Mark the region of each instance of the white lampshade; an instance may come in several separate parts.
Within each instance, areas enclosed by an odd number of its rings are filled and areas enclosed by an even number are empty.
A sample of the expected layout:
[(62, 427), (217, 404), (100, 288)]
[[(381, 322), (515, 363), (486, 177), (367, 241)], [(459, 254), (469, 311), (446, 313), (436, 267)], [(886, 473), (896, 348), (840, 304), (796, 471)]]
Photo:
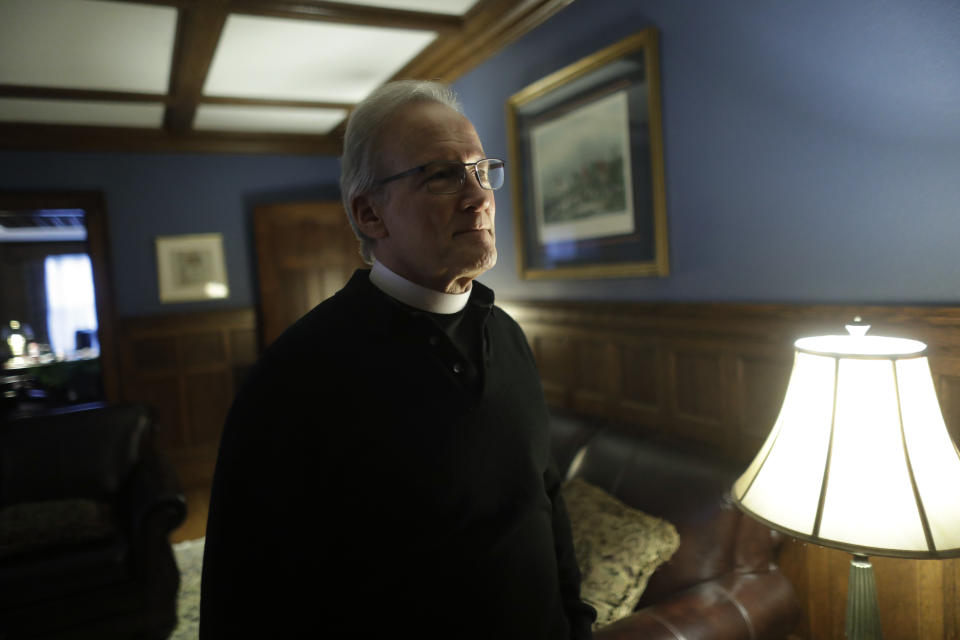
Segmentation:
[(733, 486), (733, 499), (751, 516), (798, 538), (860, 554), (911, 557), (948, 557), (960, 555), (960, 453), (946, 429), (932, 381), (924, 344), (913, 340), (863, 335), (806, 337), (797, 341), (793, 370), (779, 417), (755, 459)]

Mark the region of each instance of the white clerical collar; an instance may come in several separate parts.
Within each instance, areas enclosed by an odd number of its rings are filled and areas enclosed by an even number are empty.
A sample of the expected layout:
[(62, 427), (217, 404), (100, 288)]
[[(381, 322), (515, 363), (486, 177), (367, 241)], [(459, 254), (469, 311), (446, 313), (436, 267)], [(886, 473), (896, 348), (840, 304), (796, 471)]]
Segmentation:
[(470, 296), (470, 290), (460, 294), (448, 294), (424, 287), (405, 278), (393, 272), (381, 263), (375, 261), (369, 276), (370, 282), (386, 294), (407, 305), (425, 311), (440, 314), (453, 314), (462, 310), (466, 305)]

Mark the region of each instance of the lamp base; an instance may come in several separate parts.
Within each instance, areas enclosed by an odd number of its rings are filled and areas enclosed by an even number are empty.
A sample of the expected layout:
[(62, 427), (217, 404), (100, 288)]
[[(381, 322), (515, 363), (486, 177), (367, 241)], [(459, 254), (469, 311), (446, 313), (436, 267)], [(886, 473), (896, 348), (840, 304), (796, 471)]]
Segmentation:
[(848, 589), (846, 619), (846, 637), (851, 640), (881, 640), (882, 636), (877, 595), (873, 568), (867, 556), (855, 554), (851, 561)]

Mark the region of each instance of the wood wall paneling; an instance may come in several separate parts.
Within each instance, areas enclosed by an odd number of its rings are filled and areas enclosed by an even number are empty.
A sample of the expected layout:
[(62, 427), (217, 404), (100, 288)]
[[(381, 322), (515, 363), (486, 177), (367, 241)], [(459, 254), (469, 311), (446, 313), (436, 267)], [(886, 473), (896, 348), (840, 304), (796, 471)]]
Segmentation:
[(221, 366), (226, 363), (227, 336), (220, 330), (208, 331), (182, 334), (179, 339), (180, 362), (183, 366), (192, 367), (214, 367)]
[(131, 340), (132, 356), (132, 363), (136, 370), (155, 373), (162, 371), (168, 372), (174, 372), (178, 363), (177, 350), (177, 341), (176, 336), (169, 336), (160, 335)]
[(726, 364), (724, 356), (712, 347), (698, 348), (682, 343), (668, 350), (668, 388), (670, 392), (668, 413), (672, 418), (672, 427), (674, 434), (689, 440), (694, 440), (716, 446), (726, 446), (730, 441), (726, 436), (725, 423), (729, 422), (729, 408), (724, 387), (728, 382), (726, 374)]
[(946, 423), (954, 442), (960, 442), (960, 376), (944, 374), (937, 375), (937, 379), (938, 394)]
[(255, 317), (252, 308), (233, 311), (205, 312), (125, 319), (121, 322), (120, 341), (123, 398), (128, 401), (144, 402), (156, 408), (158, 421), (158, 445), (176, 466), (182, 482), (188, 486), (207, 483), (211, 480), (223, 424), (237, 389), (257, 356)]
[(227, 332), (229, 343), (229, 347), (232, 361), (243, 363), (251, 363), (255, 361), (257, 357), (257, 341), (255, 328), (252, 326), (242, 326), (244, 327), (230, 328)]
[(559, 335), (552, 335), (548, 332), (533, 334), (533, 350), (537, 360), (545, 396), (548, 403), (554, 406), (569, 407), (572, 403), (571, 395), (576, 373), (575, 366), (573, 362), (573, 343), (570, 338)]
[(219, 444), (222, 428), (234, 395), (234, 386), (230, 369), (186, 374), (183, 379), (185, 388), (187, 415), (188, 440), (191, 446), (207, 449), (216, 449)]
[(620, 351), (612, 341), (586, 338), (576, 341), (573, 362), (577, 376), (573, 394), (573, 408), (588, 413), (595, 412), (610, 413), (620, 395)]
[(622, 407), (640, 411), (651, 411), (656, 412), (661, 403), (664, 391), (660, 376), (658, 375), (660, 354), (655, 344), (635, 344), (625, 343), (621, 347), (622, 377), (622, 390), (623, 396), (621, 402)]
[[(538, 302), (506, 302), (501, 304), (522, 325), (538, 363), (548, 404), (605, 420), (614, 420), (635, 428), (708, 445), (719, 455), (747, 464), (758, 451), (778, 415), (793, 363), (793, 341), (802, 336), (844, 332), (843, 325), (858, 315), (873, 325), (872, 334), (910, 337), (927, 343), (930, 362), (945, 420), (955, 442), (960, 436), (960, 307), (931, 307)], [(960, 640), (960, 559), (923, 561), (873, 557), (884, 633), (886, 640)], [(782, 547), (778, 563), (796, 588), (805, 613), (792, 637), (814, 640), (843, 639), (850, 553), (788, 539)]]
[(944, 575), (945, 625), (945, 632), (944, 637), (953, 640), (960, 638), (960, 561), (954, 560), (947, 564)]
[(766, 439), (779, 413), (792, 368), (792, 360), (788, 357), (762, 356), (747, 354), (738, 359), (738, 367), (736, 384), (739, 413), (741, 420), (739, 433), (741, 440), (740, 449), (746, 451), (758, 451)]

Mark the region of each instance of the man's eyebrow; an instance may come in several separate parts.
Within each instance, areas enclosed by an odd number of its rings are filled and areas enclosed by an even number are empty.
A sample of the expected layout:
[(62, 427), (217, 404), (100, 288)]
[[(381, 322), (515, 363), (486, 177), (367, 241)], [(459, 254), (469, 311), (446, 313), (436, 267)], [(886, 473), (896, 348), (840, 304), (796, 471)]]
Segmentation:
[(465, 156), (471, 159), (464, 162), (458, 159), (453, 157), (454, 153), (448, 158), (438, 158), (429, 161), (423, 164), (431, 164), (435, 162), (440, 163), (448, 163), (471, 164), (487, 158), (487, 157), (482, 150), (477, 154), (472, 153)]

